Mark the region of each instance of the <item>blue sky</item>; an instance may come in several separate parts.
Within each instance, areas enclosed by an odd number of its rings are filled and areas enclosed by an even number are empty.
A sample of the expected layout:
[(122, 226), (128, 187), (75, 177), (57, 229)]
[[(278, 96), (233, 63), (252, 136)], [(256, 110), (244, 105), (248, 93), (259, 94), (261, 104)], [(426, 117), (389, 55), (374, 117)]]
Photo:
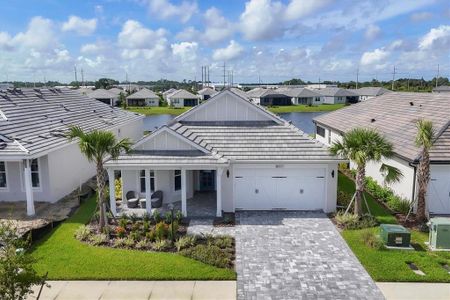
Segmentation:
[(82, 68), (86, 79), (93, 80), (104, 76), (124, 80), (126, 72), (131, 80), (154, 80), (162, 78), (179, 80), (201, 78), (201, 65), (209, 65), (212, 81), (221, 81), (223, 72), (221, 66), (224, 61), (234, 74), (235, 82), (257, 82), (259, 77), (266, 82), (280, 81), (295, 77), (313, 81), (322, 80), (354, 80), (358, 68), (361, 80), (390, 79), (395, 64), (399, 77), (432, 78), (440, 65), (441, 75), (450, 77), (450, 3), (445, 0), (343, 0), (280, 0), (217, 1), (181, 0), (110, 0), (104, 1), (20, 0), (10, 1), (0, 0), (3, 15), (0, 19), (0, 80), (55, 80), (66, 82), (73, 80), (75, 65), (79, 73)]

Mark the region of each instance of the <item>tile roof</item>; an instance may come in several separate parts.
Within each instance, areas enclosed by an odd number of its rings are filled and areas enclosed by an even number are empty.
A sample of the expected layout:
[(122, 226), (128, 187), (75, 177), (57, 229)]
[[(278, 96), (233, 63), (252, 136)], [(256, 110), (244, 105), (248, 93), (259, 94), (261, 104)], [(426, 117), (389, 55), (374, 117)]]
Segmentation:
[(358, 96), (358, 94), (354, 91), (351, 90), (334, 87), (326, 87), (328, 88), (318, 89), (317, 92), (319, 93), (323, 96), (333, 96), (337, 97), (342, 96), (342, 97), (347, 96)]
[(448, 127), (450, 119), (450, 94), (412, 93), (402, 93), (392, 92), (326, 114), (314, 118), (315, 122), (338, 131), (344, 133), (356, 127), (362, 127), (373, 128), (384, 134), (388, 140), (392, 142), (396, 153), (407, 160), (412, 162), (418, 159), (420, 151), (415, 144), (415, 139), (417, 132), (416, 124), (418, 120), (422, 118), (432, 121), (435, 129), (440, 133), (432, 150), (430, 157), (432, 161), (450, 161), (450, 130)]
[(0, 91), (0, 110), (7, 119), (0, 118), (0, 131), (7, 146), (0, 150), (0, 157), (23, 155), (33, 155), (48, 151), (67, 144), (67, 140), (64, 135), (70, 125), (78, 125), (85, 130), (100, 129), (104, 130), (116, 127), (134, 120), (143, 119), (142, 115), (132, 113), (116, 108), (112, 108), (108, 105), (83, 95), (76, 90), (62, 89), (15, 89), (17, 90)]
[(143, 89), (128, 96), (127, 99), (152, 99), (156, 98), (159, 99), (158, 95), (157, 95), (152, 91), (146, 88), (143, 88)]
[(168, 95), (167, 94), (167, 98), (184, 99), (198, 99), (198, 96), (191, 93), (185, 90), (181, 89), (180, 89)]
[(355, 91), (358, 95), (363, 96), (378, 96), (382, 95), (386, 93), (393, 92), (383, 87), (362, 87), (364, 88), (360, 88)]
[(291, 97), (302, 98), (315, 97), (319, 97), (322, 95), (316, 91), (306, 88), (282, 88), (278, 89), (279, 92)]
[(444, 85), (433, 88), (433, 92), (450, 92), (450, 86), (442, 86)]
[(116, 95), (112, 93), (108, 90), (102, 89), (97, 89), (87, 94), (87, 96), (93, 99), (112, 99), (117, 97)]
[(211, 95), (209, 96), (216, 94), (217, 92), (217, 91), (211, 88), (207, 87), (205, 88), (204, 88), (198, 91), (198, 94), (201, 95)]
[(119, 88), (114, 87), (107, 90), (107, 91), (111, 93), (117, 97), (121, 94), (119, 93), (125, 93), (125, 91)]

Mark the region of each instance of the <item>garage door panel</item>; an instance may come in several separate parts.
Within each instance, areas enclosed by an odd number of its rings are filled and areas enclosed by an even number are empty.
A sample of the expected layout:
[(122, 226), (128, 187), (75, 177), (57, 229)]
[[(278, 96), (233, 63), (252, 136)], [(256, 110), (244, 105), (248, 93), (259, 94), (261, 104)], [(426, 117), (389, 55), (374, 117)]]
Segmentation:
[(433, 171), (433, 175), (430, 181), (428, 189), (428, 199), (427, 203), (429, 212), (435, 214), (446, 214), (450, 213), (450, 176), (446, 173)]

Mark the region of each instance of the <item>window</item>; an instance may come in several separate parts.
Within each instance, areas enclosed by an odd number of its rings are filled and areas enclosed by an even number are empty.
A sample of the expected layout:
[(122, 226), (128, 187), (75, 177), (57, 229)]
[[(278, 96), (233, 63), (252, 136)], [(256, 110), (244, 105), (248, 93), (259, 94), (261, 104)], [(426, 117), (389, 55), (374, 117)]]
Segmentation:
[(320, 102), (320, 97), (316, 97), (315, 100), (315, 102)]
[[(145, 193), (146, 192), (145, 177), (145, 170), (141, 170), (140, 173), (140, 189), (141, 193)], [(155, 182), (154, 171), (151, 170), (150, 173), (150, 190), (153, 192), (155, 189)]]
[(31, 173), (32, 187), (34, 188), (38, 188), (40, 187), (39, 168), (39, 164), (38, 159), (33, 159), (31, 162)]
[(325, 129), (323, 127), (317, 126), (316, 125), (316, 129), (317, 135), (318, 135), (322, 137), (325, 137)]
[(331, 145), (331, 130), (328, 130), (328, 144)]
[(175, 191), (180, 190), (181, 188), (181, 170), (175, 170), (174, 175), (174, 183)]
[(0, 162), (0, 188), (4, 188), (3, 189), (7, 188), (7, 181), (6, 166), (6, 162), (2, 162), (4, 161)]

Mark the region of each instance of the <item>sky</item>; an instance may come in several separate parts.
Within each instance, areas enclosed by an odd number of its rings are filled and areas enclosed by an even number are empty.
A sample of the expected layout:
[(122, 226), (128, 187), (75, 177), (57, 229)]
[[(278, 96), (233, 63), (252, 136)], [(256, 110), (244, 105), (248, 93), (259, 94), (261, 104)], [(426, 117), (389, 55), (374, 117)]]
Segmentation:
[(201, 65), (210, 66), (210, 80), (220, 83), (223, 79), (223, 63), (234, 75), (234, 82), (277, 82), (295, 78), (316, 82), (320, 80), (354, 81), (358, 72), (360, 81), (373, 80), (390, 80), (395, 66), (397, 78), (402, 77), (430, 79), (437, 75), (438, 64), (441, 76), (450, 77), (450, 2), (446, 0), (253, 0), (202, 1), (198, 0), (85, 0), (81, 1), (47, 0), (0, 0), (2, 15), (0, 19), (0, 81), (36, 81), (51, 80), (66, 82), (74, 80), (74, 66), (80, 81), (82, 69), (85, 80), (95, 80), (103, 76), (124, 81), (127, 75), (130, 81), (167, 79), (178, 80), (201, 80)]

